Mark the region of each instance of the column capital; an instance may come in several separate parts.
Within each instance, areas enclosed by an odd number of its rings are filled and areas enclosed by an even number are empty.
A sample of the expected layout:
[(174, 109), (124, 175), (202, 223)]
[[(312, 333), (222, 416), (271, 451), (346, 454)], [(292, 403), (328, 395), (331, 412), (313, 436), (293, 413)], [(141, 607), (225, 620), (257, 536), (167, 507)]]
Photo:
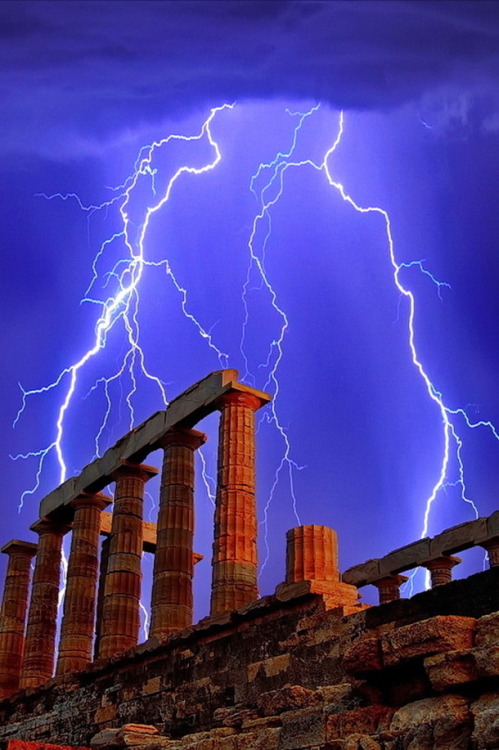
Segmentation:
[(400, 586), (409, 580), (409, 577), (399, 574), (392, 574), (371, 582), (378, 589), (379, 595), (379, 603), (382, 604), (388, 603), (392, 601), (400, 599)]
[(146, 482), (158, 474), (158, 469), (152, 466), (144, 464), (138, 464), (127, 461), (122, 461), (119, 466), (111, 475), (112, 480), (116, 481), (123, 477), (128, 476), (135, 478), (141, 479)]
[(239, 390), (232, 389), (220, 396), (215, 403), (215, 408), (221, 411), (226, 407), (230, 405), (248, 407), (255, 411), (259, 409), (271, 401), (271, 396), (263, 391), (244, 386), (244, 390)]
[(159, 442), (158, 446), (164, 449), (174, 446), (185, 447), (195, 450), (197, 449), (207, 441), (207, 435), (203, 432), (191, 429), (177, 427), (171, 430), (164, 435)]
[(71, 524), (54, 520), (48, 517), (42, 517), (30, 526), (29, 528), (40, 536), (48, 533), (65, 534), (71, 529)]
[(83, 508), (95, 507), (99, 510), (103, 510), (113, 503), (113, 498), (99, 493), (94, 494), (90, 493), (82, 492), (78, 497), (74, 498), (69, 504), (72, 509), (76, 510)]
[(489, 558), (489, 564), (491, 568), (499, 566), (499, 536), (494, 536), (496, 537), (491, 538), (484, 542), (480, 542), (480, 546), (484, 548), (488, 554)]
[(439, 573), (445, 577), (445, 582), (449, 582), (451, 579), (451, 569), (461, 562), (463, 560), (459, 557), (448, 555), (442, 555), (422, 563), (422, 567), (426, 568), (433, 574), (438, 574)]
[(15, 553), (19, 553), (23, 554), (28, 557), (35, 557), (37, 550), (37, 544), (35, 543), (15, 539), (8, 542), (0, 548), (0, 552), (10, 555)]

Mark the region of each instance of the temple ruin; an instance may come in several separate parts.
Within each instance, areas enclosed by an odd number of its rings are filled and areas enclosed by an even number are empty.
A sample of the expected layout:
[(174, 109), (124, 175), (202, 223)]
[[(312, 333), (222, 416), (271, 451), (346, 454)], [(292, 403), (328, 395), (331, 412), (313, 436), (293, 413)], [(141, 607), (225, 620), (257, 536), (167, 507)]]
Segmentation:
[[(285, 577), (272, 596), (259, 597), (257, 578), (257, 518), (255, 488), (255, 412), (270, 402), (270, 395), (238, 382), (236, 370), (221, 370), (201, 380), (116, 443), (112, 448), (41, 501), (39, 519), (30, 527), (38, 536), (38, 544), (14, 539), (1, 548), (8, 558), (0, 622), (0, 748), (41, 750), (49, 747), (196, 750), (407, 750), (499, 747), (498, 701), (499, 667), (499, 513), (457, 526), (339, 573), (337, 533), (322, 525), (298, 526), (287, 533)], [(207, 437), (194, 426), (214, 410), (220, 413), (210, 615), (193, 625), (193, 572), (199, 557), (194, 550), (194, 454)], [(154, 553), (149, 638), (139, 645), (139, 611), (142, 592), (142, 551)], [(159, 470), (145, 463), (150, 452), (164, 451), (156, 524), (143, 520), (144, 486)], [(488, 553), (488, 569), (467, 579), (452, 581), (452, 570), (461, 560), (455, 554), (477, 545)], [(407, 599), (401, 598), (400, 586), (417, 566), (429, 570), (431, 589)], [(57, 620), (63, 537), (72, 533), (57, 654)], [(358, 588), (368, 585), (378, 588), (380, 607), (360, 603)], [(101, 494), (113, 482), (114, 498)]]

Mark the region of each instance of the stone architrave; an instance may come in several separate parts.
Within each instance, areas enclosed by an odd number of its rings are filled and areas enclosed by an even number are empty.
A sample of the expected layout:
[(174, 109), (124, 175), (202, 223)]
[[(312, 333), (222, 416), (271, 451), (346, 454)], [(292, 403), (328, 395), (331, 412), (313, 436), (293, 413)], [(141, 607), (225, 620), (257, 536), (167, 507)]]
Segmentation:
[(8, 555), (8, 562), (0, 618), (0, 699), (6, 698), (18, 689), (24, 645), (27, 604), (31, 565), (31, 561), (36, 553), (37, 545), (33, 543), (17, 540), (13, 540), (2, 547), (0, 551)]
[(372, 582), (378, 589), (379, 595), (379, 605), (400, 599), (400, 586), (408, 580), (408, 577), (400, 574), (393, 574)]
[(155, 551), (151, 605), (151, 619), (150, 636), (161, 638), (192, 624), (193, 607), (192, 584), (194, 560), (193, 547), (194, 521), (194, 451), (208, 439), (204, 433), (188, 429), (177, 429), (166, 434), (161, 443), (164, 453), (157, 528), (156, 553)]
[(69, 530), (69, 526), (47, 518), (43, 518), (29, 527), (39, 535), (26, 633), (25, 647), (21, 673), (20, 688), (38, 687), (53, 676), (58, 601), (60, 585), (62, 544), (64, 534)]
[(56, 674), (59, 675), (83, 670), (91, 660), (95, 625), (95, 608), (97, 589), (98, 565), (98, 554), (101, 511), (111, 503), (112, 499), (100, 494), (93, 495), (84, 493), (70, 503), (74, 513), (71, 546), (68, 564), (63, 616)]
[(211, 616), (236, 609), (258, 598), (257, 577), (257, 549), (256, 545), (257, 529), (255, 494), (255, 467), (254, 412), (268, 401), (268, 396), (252, 389), (245, 391), (231, 391), (219, 398), (217, 405), (221, 412), (219, 435), (217, 487), (213, 552), (213, 568), (211, 598)]
[(123, 652), (137, 644), (140, 622), (141, 564), (143, 544), (143, 500), (145, 483), (158, 473), (154, 467), (123, 462), (113, 475), (116, 485), (109, 553), (102, 605), (98, 658), (108, 658), (115, 654)]
[(443, 585), (451, 582), (452, 578), (452, 571), (453, 567), (461, 562), (461, 558), (449, 555), (443, 555), (423, 563), (424, 567), (428, 569), (430, 573), (431, 583), (432, 588), (436, 586)]

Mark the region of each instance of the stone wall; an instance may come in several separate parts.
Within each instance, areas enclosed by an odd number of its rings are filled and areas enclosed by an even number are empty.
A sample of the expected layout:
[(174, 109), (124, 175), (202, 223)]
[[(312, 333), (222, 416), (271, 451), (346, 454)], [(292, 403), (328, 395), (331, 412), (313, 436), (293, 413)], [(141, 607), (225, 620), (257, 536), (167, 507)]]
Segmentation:
[(499, 607), (499, 568), (494, 568), (464, 580), (454, 582), (404, 600), (347, 614), (340, 608), (327, 609), (327, 596), (308, 594), (286, 601), (269, 596), (230, 614), (207, 619), (160, 642), (152, 640), (106, 662), (97, 662), (79, 675), (51, 680), (44, 687), (20, 692), (0, 704), (0, 748), (9, 738), (44, 743), (101, 748), (143, 747), (176, 750), (408, 750), (467, 748), (483, 750), (499, 747), (498, 659)]

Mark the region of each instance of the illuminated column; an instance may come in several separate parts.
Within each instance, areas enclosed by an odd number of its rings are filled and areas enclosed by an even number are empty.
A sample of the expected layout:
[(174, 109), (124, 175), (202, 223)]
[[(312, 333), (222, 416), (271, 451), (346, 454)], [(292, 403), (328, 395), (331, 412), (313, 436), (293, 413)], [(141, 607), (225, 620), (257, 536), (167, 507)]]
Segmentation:
[(453, 567), (461, 562), (461, 558), (448, 555), (443, 555), (439, 557), (425, 563), (424, 562), (424, 567), (430, 571), (431, 583), (432, 588), (436, 586), (448, 584), (452, 579), (452, 571)]
[(408, 580), (409, 577), (398, 574), (392, 574), (372, 583), (378, 588), (379, 596), (379, 605), (400, 599), (400, 586)]
[(57, 669), (57, 675), (83, 670), (91, 660), (94, 631), (96, 592), (98, 572), (98, 549), (100, 530), (100, 512), (113, 501), (102, 495), (83, 494), (72, 501), (71, 506), (74, 510), (71, 549), (68, 563), (66, 589), (64, 601), (64, 614), (62, 622)]
[(102, 624), (102, 617), (105, 583), (109, 557), (110, 537), (104, 537), (101, 543), (100, 565), (99, 574), (98, 589), (96, 613), (95, 639), (94, 650), (94, 658), (97, 658), (100, 650), (100, 643)]
[(58, 600), (60, 583), (61, 555), (63, 537), (69, 527), (43, 517), (30, 527), (39, 537), (28, 618), (25, 646), (20, 683), (20, 688), (37, 687), (52, 677), (53, 673)]
[(155, 555), (151, 604), (151, 621), (150, 636), (164, 637), (173, 632), (184, 628), (192, 624), (193, 601), (192, 596), (194, 512), (194, 451), (206, 441), (206, 435), (198, 431), (177, 429), (166, 434), (161, 444), (164, 449), (164, 457), (157, 528), (157, 538)]
[(257, 550), (256, 546), (257, 526), (255, 499), (255, 469), (254, 412), (269, 400), (267, 395), (248, 388), (248, 391), (232, 391), (221, 397), (216, 405), (221, 411), (219, 437), (217, 487), (213, 552), (213, 569), (211, 599), (211, 615), (236, 609), (258, 598), (257, 579)]
[(124, 463), (113, 474), (116, 484), (108, 563), (105, 581), (98, 658), (107, 658), (137, 645), (140, 622), (141, 564), (143, 544), (143, 499), (145, 482), (157, 474), (157, 470), (150, 466)]
[(36, 552), (36, 544), (17, 540), (13, 540), (2, 547), (0, 551), (8, 555), (8, 561), (0, 619), (0, 699), (10, 696), (19, 686), (20, 674), (24, 643), (25, 624), (30, 574), (31, 561)]
[(286, 585), (307, 580), (314, 580), (338, 582), (340, 578), (338, 564), (338, 545), (336, 532), (328, 527), (316, 525), (306, 525), (291, 529), (287, 532), (286, 565)]
[(494, 538), (480, 544), (487, 551), (489, 559), (489, 564), (490, 568), (494, 567), (499, 566), (499, 537)]

